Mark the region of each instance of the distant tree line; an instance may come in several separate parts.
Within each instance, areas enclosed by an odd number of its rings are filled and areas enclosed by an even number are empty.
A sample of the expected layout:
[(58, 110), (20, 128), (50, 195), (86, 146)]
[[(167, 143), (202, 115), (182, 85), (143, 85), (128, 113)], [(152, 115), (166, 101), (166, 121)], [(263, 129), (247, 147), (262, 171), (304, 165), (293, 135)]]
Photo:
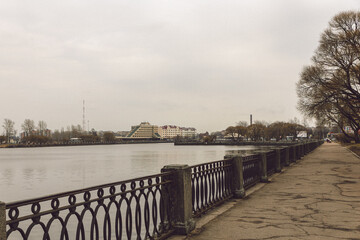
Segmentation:
[(312, 132), (312, 130), (300, 124), (295, 121), (291, 122), (283, 122), (279, 121), (269, 124), (263, 121), (255, 121), (252, 125), (248, 125), (246, 121), (241, 121), (235, 126), (230, 126), (226, 128), (225, 133), (226, 135), (230, 136), (233, 141), (241, 141), (245, 139), (254, 141), (273, 140), (277, 141), (286, 139), (287, 137), (291, 137), (292, 139), (296, 139), (299, 132), (302, 131)]
[[(93, 129), (89, 132), (83, 130), (80, 125), (72, 125), (67, 127), (66, 130), (62, 127), (61, 130), (55, 130), (51, 135), (49, 130), (47, 128), (47, 123), (44, 121), (39, 121), (36, 127), (34, 120), (29, 119), (25, 119), (21, 126), (22, 131), (21, 137), (16, 143), (35, 144), (57, 143), (59, 144), (68, 143), (75, 139), (77, 143), (90, 143), (111, 142), (115, 142), (115, 134), (109, 131), (104, 133), (99, 136), (97, 132)], [(17, 133), (15, 129), (15, 122), (9, 119), (4, 119), (2, 126), (4, 130), (4, 134), (0, 138), (0, 143), (10, 143), (11, 139), (15, 138)]]

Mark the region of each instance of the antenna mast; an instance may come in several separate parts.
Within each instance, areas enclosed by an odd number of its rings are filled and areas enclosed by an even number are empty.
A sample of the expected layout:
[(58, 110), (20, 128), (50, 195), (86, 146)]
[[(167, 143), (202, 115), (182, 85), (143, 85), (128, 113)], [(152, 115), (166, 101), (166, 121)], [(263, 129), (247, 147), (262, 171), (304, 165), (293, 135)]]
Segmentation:
[(85, 100), (83, 100), (83, 125), (82, 128), (84, 133), (86, 131), (85, 127), (86, 129), (85, 115)]

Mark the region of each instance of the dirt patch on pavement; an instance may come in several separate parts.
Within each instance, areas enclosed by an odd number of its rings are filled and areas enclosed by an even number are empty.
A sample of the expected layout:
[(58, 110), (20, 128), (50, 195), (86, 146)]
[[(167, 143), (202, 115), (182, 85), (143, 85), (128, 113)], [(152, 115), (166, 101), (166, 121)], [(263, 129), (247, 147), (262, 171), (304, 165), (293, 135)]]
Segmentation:
[(356, 144), (348, 146), (348, 149), (355, 153), (359, 156), (360, 156), (360, 144)]

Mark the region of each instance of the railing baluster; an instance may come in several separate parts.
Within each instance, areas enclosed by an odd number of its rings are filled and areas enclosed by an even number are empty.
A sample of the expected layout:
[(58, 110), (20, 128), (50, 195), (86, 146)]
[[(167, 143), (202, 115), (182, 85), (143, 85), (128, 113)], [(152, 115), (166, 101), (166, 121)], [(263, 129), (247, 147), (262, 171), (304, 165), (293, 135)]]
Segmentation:
[[(166, 189), (172, 182), (167, 178), (172, 172), (165, 173), (124, 181), (87, 188), (53, 195), (34, 199), (5, 204), (0, 204), (0, 236), (5, 240), (4, 234), (10, 237), (15, 234), (20, 234), (22, 239), (34, 238), (35, 239), (52, 239), (56, 238), (49, 235), (51, 229), (60, 233), (58, 239), (64, 240), (73, 239), (84, 240), (88, 238), (91, 240), (100, 239), (130, 239), (133, 237), (140, 239), (159, 237), (172, 231), (171, 222), (171, 214), (163, 217), (171, 211), (165, 211), (162, 205), (169, 206), (171, 205), (169, 198), (163, 198), (161, 188)], [(36, 227), (43, 230), (40, 235), (34, 230)], [(158, 211), (160, 208), (160, 222), (158, 222)], [(6, 212), (9, 218), (6, 222), (5, 218)], [(153, 210), (150, 217), (150, 205)], [(60, 224), (52, 224), (59, 220)]]

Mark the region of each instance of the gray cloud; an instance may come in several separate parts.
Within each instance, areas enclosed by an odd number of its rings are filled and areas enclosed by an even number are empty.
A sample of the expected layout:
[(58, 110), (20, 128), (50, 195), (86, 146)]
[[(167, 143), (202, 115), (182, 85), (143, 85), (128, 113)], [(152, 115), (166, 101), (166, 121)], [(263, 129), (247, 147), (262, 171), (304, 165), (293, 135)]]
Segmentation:
[(320, 34), (326, 27), (331, 17), (343, 10), (359, 10), (358, 1), (287, 1), (283, 0), (261, 1), (110, 1), (54, 1), (36, 0), (32, 1), (4, 0), (0, 6), (0, 86), (2, 98), (0, 102), (0, 119), (12, 118), (19, 129), (24, 119), (45, 120), (52, 129), (82, 122), (82, 99), (86, 100), (87, 111), (86, 115), (91, 127), (98, 129), (125, 130), (142, 121), (149, 121), (154, 124), (173, 124), (196, 127), (201, 131), (221, 130), (240, 120), (247, 120), (251, 112), (255, 119), (268, 121), (285, 120), (301, 116), (296, 110), (296, 98), (295, 85), (302, 67), (308, 63), (317, 45)]

